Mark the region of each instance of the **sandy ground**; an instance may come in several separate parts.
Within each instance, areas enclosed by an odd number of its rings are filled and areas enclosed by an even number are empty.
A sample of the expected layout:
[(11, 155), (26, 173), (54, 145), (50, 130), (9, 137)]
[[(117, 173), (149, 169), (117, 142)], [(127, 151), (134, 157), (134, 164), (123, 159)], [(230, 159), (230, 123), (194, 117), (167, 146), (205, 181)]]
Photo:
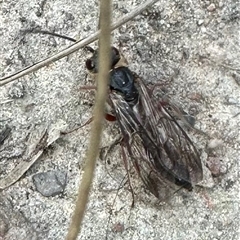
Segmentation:
[[(240, 30), (239, 26), (240, 8), (238, 1), (180, 1), (160, 1), (156, 5), (112, 33), (113, 46), (119, 47), (129, 62), (129, 67), (150, 83), (165, 82), (168, 96), (196, 117), (196, 127), (207, 133), (209, 138), (190, 131), (191, 137), (201, 153), (203, 165), (212, 160), (222, 175), (212, 179), (207, 171), (203, 187), (198, 187), (192, 192), (176, 193), (167, 204), (159, 203), (143, 188), (136, 197), (135, 206), (131, 209), (132, 197), (126, 186), (117, 192), (125, 173), (110, 170), (123, 166), (117, 146), (109, 158), (98, 161), (91, 195), (82, 230), (79, 239), (137, 239), (146, 240), (220, 239), (239, 240), (239, 199), (240, 107)], [(58, 128), (71, 129), (83, 123), (91, 116), (93, 99), (93, 93), (79, 91), (80, 86), (93, 84), (90, 78), (85, 75), (84, 62), (88, 56), (81, 50), (38, 71), (0, 88), (0, 131), (8, 125), (11, 129), (11, 134), (0, 147), (0, 179), (4, 178), (25, 158), (27, 146), (38, 139), (44, 128)], [(51, 240), (64, 239), (76, 198), (77, 187), (82, 171), (83, 163), (88, 141), (90, 125), (55, 141), (20, 180), (0, 193), (0, 239), (8, 240), (21, 239), (47, 239)], [(49, 56), (70, 45), (69, 41), (44, 35), (23, 35), (23, 29), (41, 29), (59, 33), (75, 38), (84, 38), (96, 31), (98, 24), (98, 1), (78, 1), (74, 0), (12, 1), (0, 1), (0, 74), (5, 76)], [(44, 197), (36, 189), (33, 180), (35, 174), (49, 171), (63, 172), (67, 175), (67, 180), (64, 192), (53, 197)], [(113, 1), (113, 22), (143, 2), (134, 0)], [(106, 123), (103, 135), (103, 146), (107, 146), (113, 140), (119, 131), (115, 123)]]

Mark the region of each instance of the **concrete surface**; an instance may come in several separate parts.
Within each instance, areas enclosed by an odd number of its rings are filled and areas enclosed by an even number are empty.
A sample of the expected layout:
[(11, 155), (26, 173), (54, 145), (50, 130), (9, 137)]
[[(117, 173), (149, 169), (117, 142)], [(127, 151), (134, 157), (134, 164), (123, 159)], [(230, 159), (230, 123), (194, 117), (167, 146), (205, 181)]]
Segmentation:
[[(213, 158), (226, 169), (226, 173), (214, 179), (207, 177), (203, 187), (199, 187), (191, 193), (176, 193), (167, 204), (156, 202), (154, 198), (142, 188), (135, 200), (135, 206), (131, 209), (132, 197), (126, 186), (118, 192), (124, 174), (122, 161), (117, 146), (107, 161), (103, 160), (98, 161), (92, 193), (79, 239), (108, 239), (175, 240), (196, 239), (212, 240), (239, 239), (239, 205), (240, 101), (240, 29), (239, 25), (240, 11), (239, 1), (228, 0), (224, 1), (160, 1), (156, 5), (120, 28), (113, 33), (113, 45), (117, 47), (121, 45), (123, 53), (128, 60), (131, 68), (149, 82), (168, 82), (166, 88), (171, 98), (196, 117), (196, 126), (209, 135), (210, 139), (191, 131), (190, 135), (202, 154), (203, 163)], [(91, 116), (93, 98), (93, 94), (79, 91), (79, 86), (93, 84), (90, 78), (86, 78), (84, 63), (87, 54), (81, 50), (65, 58), (0, 89), (0, 131), (8, 124), (12, 129), (11, 135), (0, 148), (0, 179), (6, 177), (18, 163), (23, 160), (29, 138), (36, 140), (41, 130), (49, 126), (59, 127), (63, 125), (71, 129), (81, 124)], [(21, 239), (64, 239), (74, 206), (76, 194), (88, 140), (90, 125), (79, 130), (56, 141), (18, 182), (0, 193), (0, 239), (8, 240)], [(0, 1), (0, 74), (7, 75), (48, 56), (71, 44), (65, 40), (43, 35), (22, 35), (22, 29), (37, 28), (52, 31), (76, 38), (86, 37), (96, 31), (98, 23), (98, 1), (79, 1), (73, 0), (13, 1)], [(32, 178), (37, 173), (48, 171), (67, 171), (67, 183), (64, 193), (53, 197), (44, 197), (35, 189)], [(139, 5), (142, 1), (133, 0), (113, 1), (113, 19), (116, 20)], [(103, 138), (103, 147), (112, 141), (119, 131), (116, 124), (106, 123)]]

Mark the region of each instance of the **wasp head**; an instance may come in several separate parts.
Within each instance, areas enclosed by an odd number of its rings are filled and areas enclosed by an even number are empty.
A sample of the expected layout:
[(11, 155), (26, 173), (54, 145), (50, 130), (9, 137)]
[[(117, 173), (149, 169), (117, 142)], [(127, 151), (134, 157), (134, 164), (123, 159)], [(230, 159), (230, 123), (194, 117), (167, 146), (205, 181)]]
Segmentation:
[[(93, 53), (92, 57), (86, 60), (86, 67), (89, 72), (94, 74), (98, 73), (99, 69), (98, 57), (99, 53), (99, 49), (95, 50), (95, 52), (92, 48), (91, 51)], [(115, 47), (111, 47), (111, 64), (110, 69), (113, 69), (116, 64), (117, 64), (121, 57), (119, 52)]]

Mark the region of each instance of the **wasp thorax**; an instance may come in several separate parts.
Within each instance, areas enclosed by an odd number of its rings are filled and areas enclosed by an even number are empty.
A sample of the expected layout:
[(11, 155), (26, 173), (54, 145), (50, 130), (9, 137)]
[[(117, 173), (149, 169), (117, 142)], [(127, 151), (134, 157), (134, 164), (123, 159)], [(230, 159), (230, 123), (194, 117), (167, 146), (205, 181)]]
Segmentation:
[(131, 71), (126, 67), (119, 67), (117, 68), (112, 70), (110, 74), (110, 89), (113, 90), (114, 90), (123, 95), (124, 99), (128, 102), (130, 102), (138, 99), (138, 92), (134, 84), (134, 77)]

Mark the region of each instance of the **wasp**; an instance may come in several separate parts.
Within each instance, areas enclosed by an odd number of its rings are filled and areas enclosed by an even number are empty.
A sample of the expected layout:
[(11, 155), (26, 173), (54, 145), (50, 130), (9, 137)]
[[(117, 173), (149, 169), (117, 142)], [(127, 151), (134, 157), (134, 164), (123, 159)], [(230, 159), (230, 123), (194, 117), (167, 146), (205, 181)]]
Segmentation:
[[(121, 145), (125, 163), (126, 171), (128, 165), (133, 167), (147, 189), (160, 200), (165, 200), (180, 188), (184, 188), (191, 191), (196, 184), (202, 180), (203, 176), (203, 172), (201, 160), (198, 151), (189, 137), (183, 128), (178, 122), (175, 115), (179, 117), (184, 111), (170, 101), (160, 100), (154, 95), (152, 91), (137, 74), (129, 69), (127, 61), (117, 48), (111, 46), (111, 57), (109, 87), (109, 95), (107, 103), (106, 119), (110, 121), (117, 121), (120, 127), (122, 138)], [(99, 51), (88, 46), (84, 49), (91, 52), (92, 56), (85, 61), (86, 68), (91, 75), (97, 75), (99, 68), (98, 59)], [(48, 34), (66, 39), (75, 42), (75, 39), (45, 31), (31, 30), (30, 33), (41, 33)], [(180, 116), (181, 119), (185, 118)]]
[[(184, 129), (180, 126), (173, 113), (170, 111), (171, 103), (163, 103), (152, 94), (152, 92), (138, 75), (129, 69), (125, 59), (115, 47), (111, 47), (111, 59), (108, 102), (112, 109), (111, 113), (116, 119), (120, 127), (122, 136), (122, 140), (121, 144), (124, 156), (127, 156), (125, 166), (132, 166), (148, 190), (158, 198), (162, 200), (168, 197), (172, 190), (176, 191), (176, 189), (183, 188), (191, 191), (194, 185), (202, 180), (203, 175), (201, 159), (198, 151)], [(93, 56), (86, 60), (86, 67), (89, 72), (95, 74), (98, 72), (98, 50), (91, 50)], [(176, 107), (172, 106), (173, 110)]]

